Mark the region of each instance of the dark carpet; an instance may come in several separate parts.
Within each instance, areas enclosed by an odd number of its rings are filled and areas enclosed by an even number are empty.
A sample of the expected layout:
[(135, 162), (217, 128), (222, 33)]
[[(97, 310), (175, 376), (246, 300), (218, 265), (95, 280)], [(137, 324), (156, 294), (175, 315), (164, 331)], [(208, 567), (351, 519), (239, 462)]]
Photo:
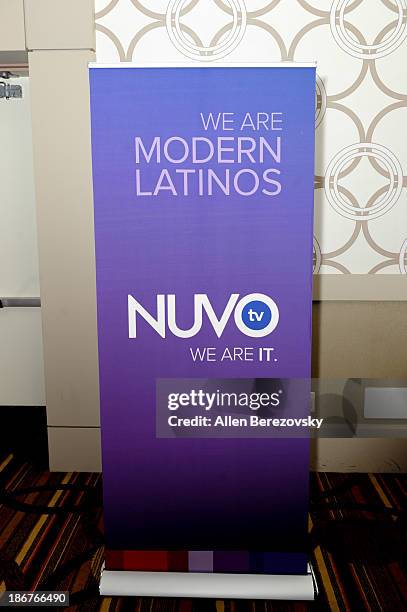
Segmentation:
[(332, 610), (359, 612), (365, 610), (397, 612), (407, 610), (406, 499), (407, 476), (399, 474), (339, 474), (327, 473), (311, 474), (311, 499), (309, 525), (309, 552), (320, 591), (316, 603), (255, 601), (227, 601), (151, 598), (100, 598), (98, 594), (98, 580), (103, 559), (103, 528), (100, 475), (80, 473), (50, 473), (11, 454), (0, 459), (0, 590), (58, 590), (70, 592), (70, 610), (86, 611), (101, 610), (136, 610), (140, 612), (194, 611), (233, 612)]

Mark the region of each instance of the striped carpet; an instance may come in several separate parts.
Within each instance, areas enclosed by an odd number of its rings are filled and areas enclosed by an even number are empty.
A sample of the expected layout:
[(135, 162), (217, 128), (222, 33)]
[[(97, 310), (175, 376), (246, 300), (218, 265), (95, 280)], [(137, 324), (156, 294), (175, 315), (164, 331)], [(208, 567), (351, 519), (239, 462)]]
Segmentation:
[(188, 600), (137, 598), (99, 598), (98, 593), (98, 578), (103, 558), (103, 526), (101, 502), (101, 479), (99, 474), (50, 473), (18, 460), (12, 454), (0, 460), (0, 590), (63, 590), (71, 593), (71, 610), (90, 611), (133, 610), (151, 612), (210, 610), (214, 612), (331, 610), (359, 612), (365, 610), (397, 612), (407, 610), (406, 525), (405, 513), (407, 476), (398, 474), (377, 475), (320, 473), (311, 475), (310, 538), (310, 554), (320, 591), (317, 601), (312, 604), (288, 602)]

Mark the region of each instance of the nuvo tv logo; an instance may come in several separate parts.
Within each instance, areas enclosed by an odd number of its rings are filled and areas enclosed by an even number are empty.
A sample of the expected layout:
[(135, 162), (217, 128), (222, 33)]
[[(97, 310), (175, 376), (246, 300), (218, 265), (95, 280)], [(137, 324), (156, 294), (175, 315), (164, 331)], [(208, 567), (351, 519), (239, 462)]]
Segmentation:
[(128, 295), (128, 313), (129, 339), (137, 338), (138, 330), (137, 322), (140, 317), (164, 339), (169, 332), (179, 338), (190, 338), (194, 336), (201, 330), (203, 320), (204, 311), (216, 335), (220, 338), (233, 313), (235, 325), (245, 335), (251, 337), (263, 337), (269, 334), (276, 328), (279, 318), (279, 311), (275, 302), (267, 295), (260, 293), (252, 293), (240, 298), (240, 294), (231, 294), (223, 312), (217, 316), (207, 294), (195, 294), (193, 303), (194, 311), (194, 321), (192, 327), (185, 329), (179, 328), (176, 321), (176, 296), (172, 294), (158, 294), (156, 302), (156, 313), (152, 314), (145, 309), (132, 295)]

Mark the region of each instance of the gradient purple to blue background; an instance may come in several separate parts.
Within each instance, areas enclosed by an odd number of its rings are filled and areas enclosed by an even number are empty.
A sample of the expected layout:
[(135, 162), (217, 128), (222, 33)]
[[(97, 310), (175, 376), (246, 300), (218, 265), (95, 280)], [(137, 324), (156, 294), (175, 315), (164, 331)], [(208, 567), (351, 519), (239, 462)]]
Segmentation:
[[(280, 558), (285, 572), (305, 573), (309, 458), (309, 439), (157, 439), (155, 431), (155, 387), (157, 378), (308, 378), (310, 374), (315, 81), (315, 68), (176, 67), (172, 68), (90, 68), (101, 408), (105, 524), (108, 549), (268, 551), (269, 561), (250, 571), (277, 572)], [(250, 197), (217, 195), (211, 198), (165, 194), (158, 197), (135, 197), (135, 136), (141, 136), (148, 142), (155, 136), (208, 136), (200, 122), (200, 112), (235, 112), (240, 118), (247, 112), (284, 112), (284, 122), (281, 169), (282, 193), (275, 198), (259, 194)], [(187, 340), (168, 335), (164, 340), (145, 324), (139, 322), (138, 339), (128, 339), (127, 294), (132, 294), (154, 314), (157, 294), (176, 293), (178, 325), (191, 326), (194, 293), (207, 293), (216, 312), (222, 312), (231, 293), (266, 293), (277, 302), (281, 317), (277, 328), (268, 338), (246, 338), (230, 320), (220, 340), (205, 321), (197, 337)], [(192, 363), (188, 347), (273, 346), (279, 362)], [(307, 391), (298, 412), (302, 415), (309, 399)], [(206, 166), (220, 171), (215, 161)]]

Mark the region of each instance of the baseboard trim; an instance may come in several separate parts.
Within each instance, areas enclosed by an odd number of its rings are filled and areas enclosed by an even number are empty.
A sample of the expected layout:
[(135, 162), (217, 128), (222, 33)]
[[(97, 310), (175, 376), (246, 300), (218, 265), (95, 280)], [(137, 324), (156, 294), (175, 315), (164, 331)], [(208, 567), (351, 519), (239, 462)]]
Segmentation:
[(312, 441), (310, 471), (350, 473), (354, 472), (365, 473), (393, 473), (398, 472), (407, 473), (407, 454), (405, 438), (323, 438)]

